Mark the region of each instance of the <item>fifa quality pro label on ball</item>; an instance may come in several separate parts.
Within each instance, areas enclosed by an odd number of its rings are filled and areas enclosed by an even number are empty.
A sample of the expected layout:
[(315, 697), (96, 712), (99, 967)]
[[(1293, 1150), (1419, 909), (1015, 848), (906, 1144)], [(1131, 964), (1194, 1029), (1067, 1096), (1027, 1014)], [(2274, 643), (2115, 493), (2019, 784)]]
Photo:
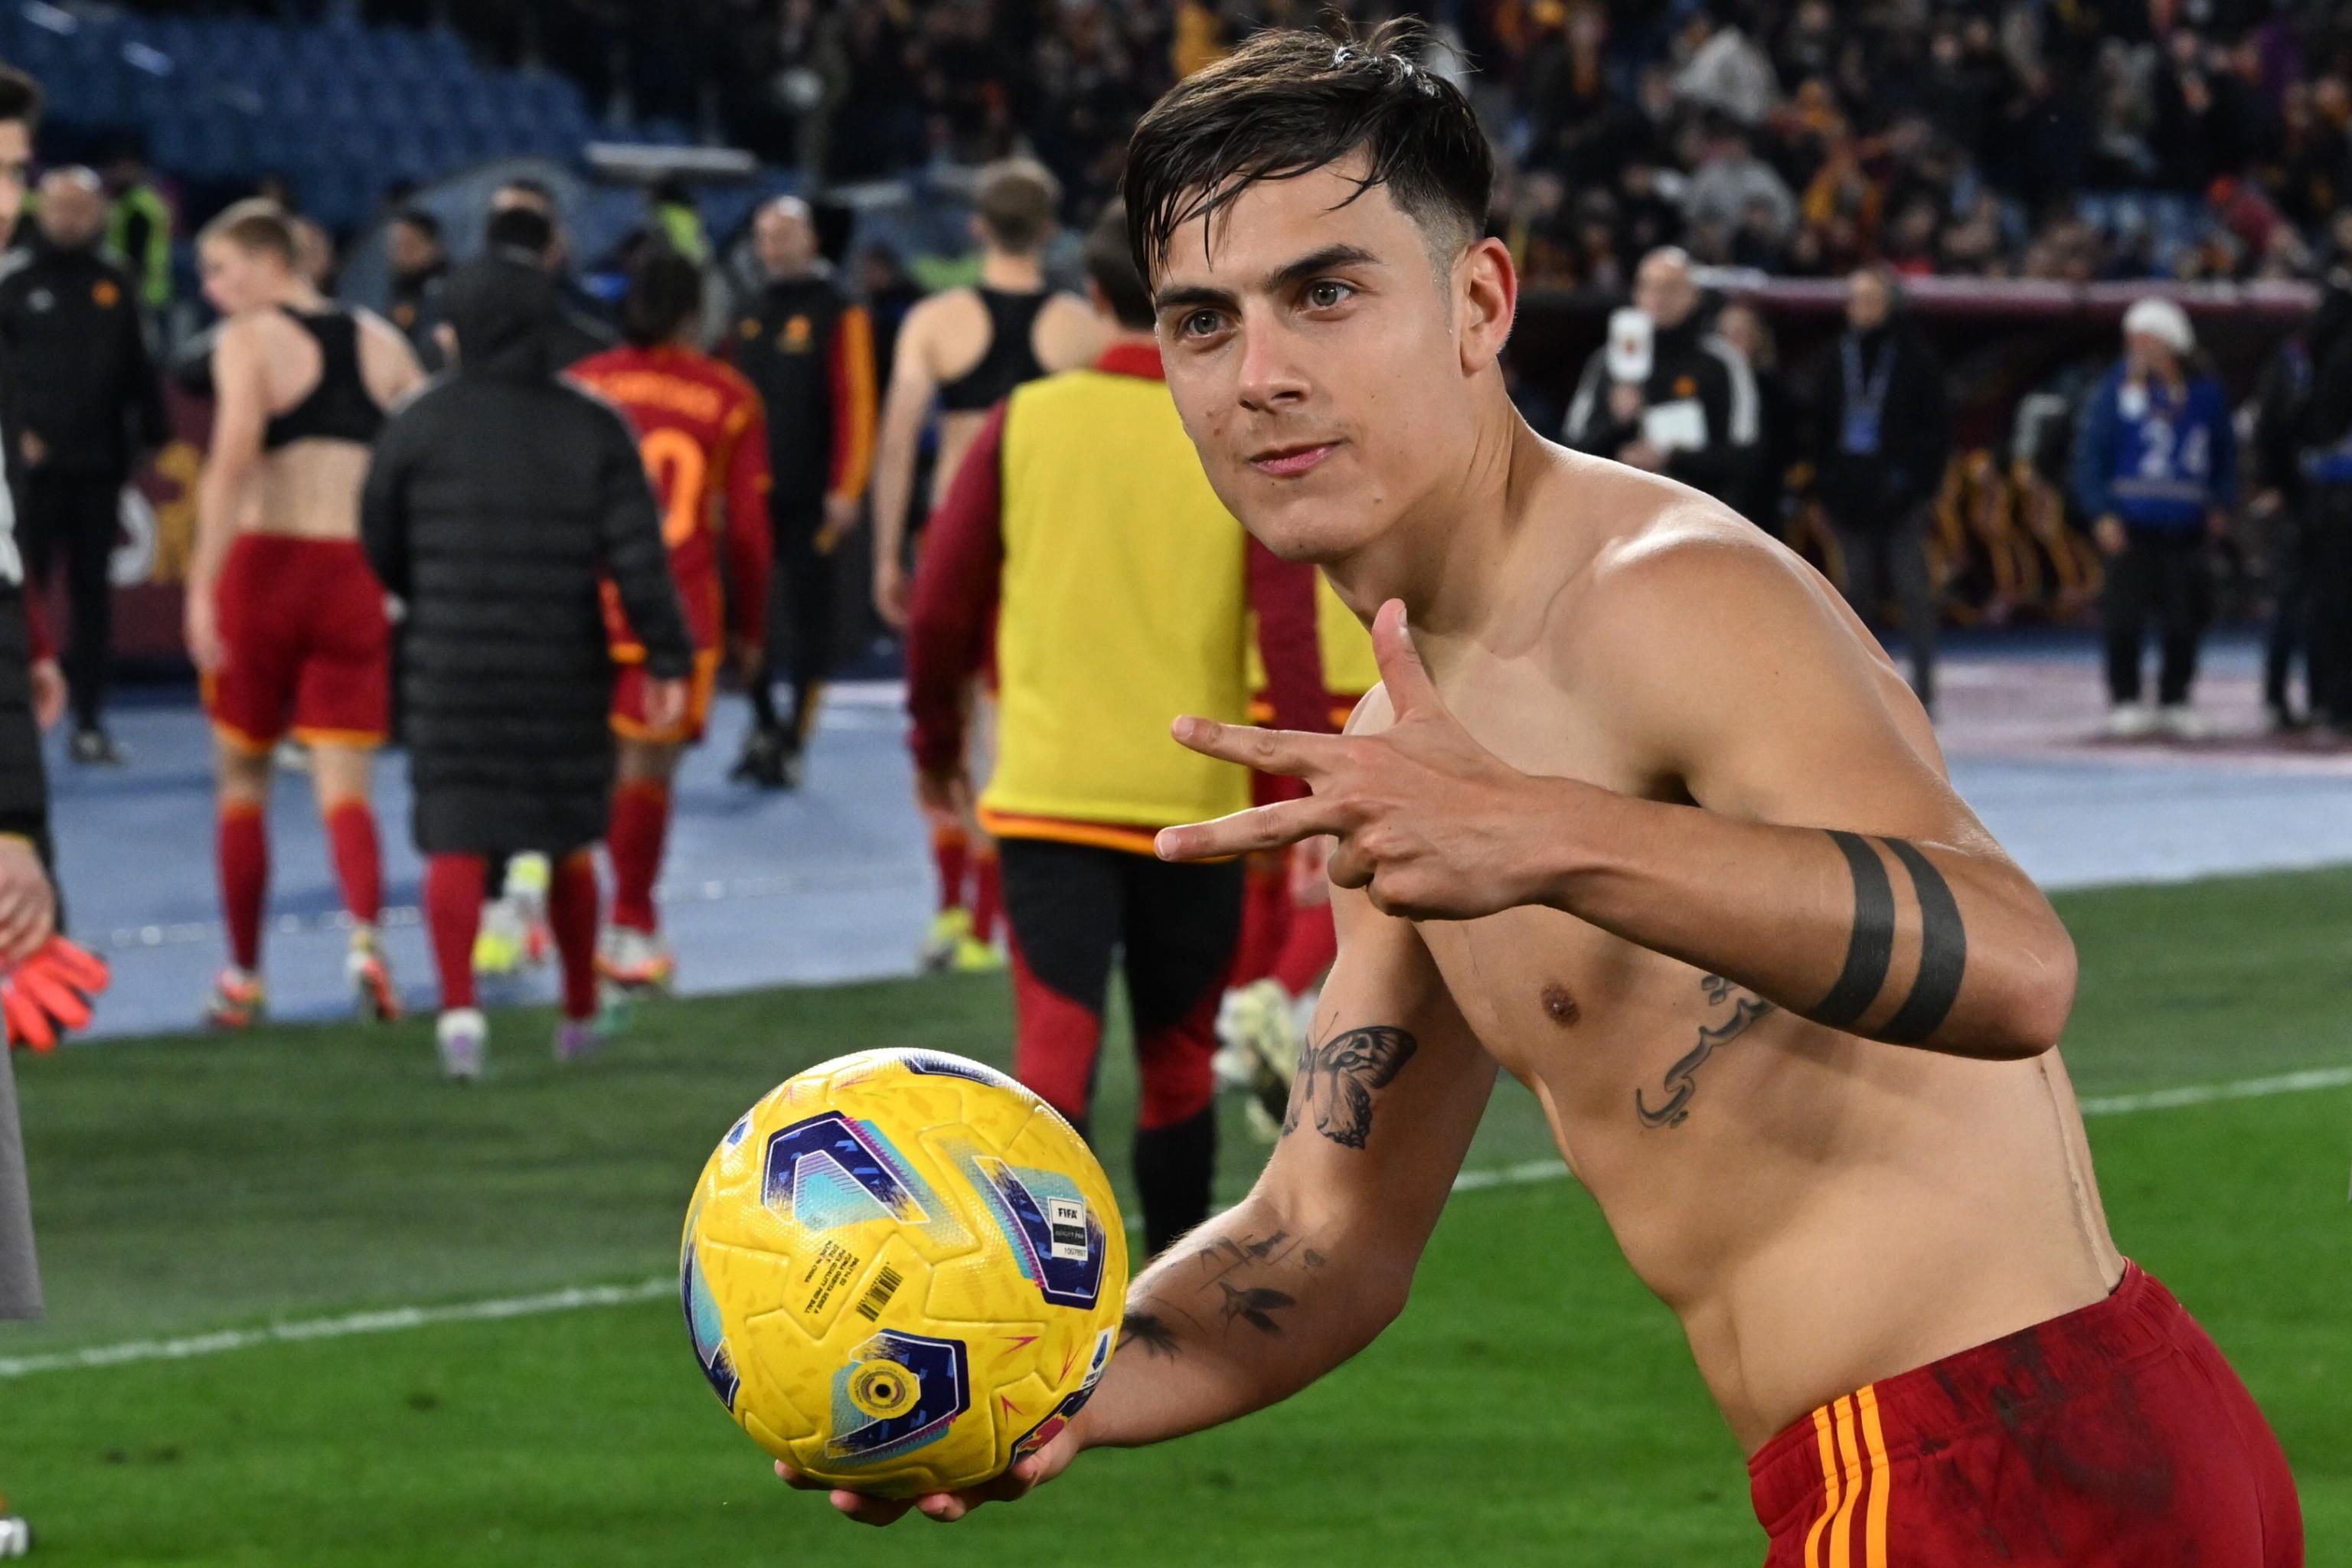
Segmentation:
[(1088, 1230), (1085, 1205), (1081, 1201), (1064, 1197), (1046, 1197), (1043, 1204), (1049, 1228), (1049, 1248), (1051, 1256), (1058, 1259), (1083, 1262), (1088, 1258)]

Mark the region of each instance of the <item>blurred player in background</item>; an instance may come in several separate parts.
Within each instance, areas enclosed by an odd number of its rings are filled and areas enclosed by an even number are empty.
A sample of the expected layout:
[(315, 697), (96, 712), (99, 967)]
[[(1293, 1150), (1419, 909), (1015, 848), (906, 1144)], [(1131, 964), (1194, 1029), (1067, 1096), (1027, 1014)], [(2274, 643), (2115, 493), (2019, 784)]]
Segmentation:
[(113, 587), (109, 570), (121, 529), (121, 489), (142, 454), (162, 447), (170, 433), (134, 275), (99, 244), (107, 216), (102, 184), (90, 169), (52, 169), (41, 181), (35, 242), (0, 262), (0, 346), (10, 361), (5, 420), (20, 510), (18, 532), (29, 581), (45, 591), (54, 563), (63, 563), (72, 614), (68, 665), (75, 717), (68, 756), (79, 763), (114, 764), (123, 756), (102, 725), (105, 683), (110, 660)]
[(1142, 1085), (1133, 1156), (1148, 1250), (1156, 1252), (1207, 1215), (1214, 1152), (1213, 1022), (1241, 922), (1242, 865), (1168, 866), (1150, 853), (1156, 827), (1245, 804), (1250, 784), (1243, 769), (1189, 756), (1168, 739), (1160, 713), (1200, 702), (1238, 722), (1248, 713), (1245, 654), (1253, 609), (1276, 720), (1291, 727), (1327, 727), (1315, 654), (1312, 570), (1281, 562), (1246, 538), (1205, 482), (1162, 385), (1150, 309), (1115, 206), (1087, 238), (1091, 301), (1113, 335), (1093, 367), (1032, 382), (985, 418), (931, 526), (908, 627), (909, 703), (921, 799), (940, 816), (970, 810), (966, 692), (996, 642), (1001, 721), (999, 764), (979, 800), (980, 821), (1002, 845), (1014, 975), (1016, 1076), (1086, 1131), (1114, 952), (1121, 954)]
[[(1953, 793), (1925, 712), (1819, 574), (1728, 509), (1644, 472), (1550, 446), (1517, 416), (1499, 366), (1518, 297), (1508, 250), (1486, 235), (1493, 153), (1467, 99), (1417, 61), (1419, 36), (1394, 23), (1365, 40), (1270, 28), (1162, 97), (1131, 138), (1125, 178), (1136, 253), (1151, 283), (1170, 390), (1215, 491), (1270, 547), (1322, 563), (1350, 606), (1373, 612), (1382, 680), (1342, 738), (1180, 719), (1174, 731), (1193, 752), (1308, 780), (1312, 795), (1162, 834), (1160, 853), (1188, 865), (1330, 833), (1340, 945), (1276, 1149), (1252, 1194), (1172, 1247), (1131, 1287), (1121, 1343), (1089, 1403), (1033, 1458), (976, 1491), (914, 1500), (938, 1520), (1026, 1489), (1090, 1447), (1140, 1447), (1280, 1402), (1357, 1353), (1399, 1314), (1502, 1068), (1528, 1084), (1632, 1268), (1677, 1315), (1701, 1377), (1743, 1449), (1772, 1568), (2195, 1562), (2215, 1568), (2298, 1568), (2302, 1532), (2292, 1476), (2261, 1414), (2209, 1337), (2108, 1236), (2076, 1102), (2054, 1047), (2074, 997), (2073, 947), (2056, 914)], [(837, 1507), (880, 1522), (909, 1504), (835, 1492)]]
[(388, 731), (388, 628), (383, 591), (357, 544), (359, 491), (384, 413), (422, 382), (415, 354), (388, 322), (329, 304), (297, 270), (297, 236), (284, 213), (266, 202), (229, 207), (199, 237), (205, 294), (226, 319), (212, 355), (216, 407), (210, 451), (201, 482), (186, 601), (186, 633), (217, 737), (219, 868), (231, 963), (217, 979), (206, 1015), (215, 1026), (244, 1027), (262, 1012), (261, 923), (269, 872), (266, 822), (272, 747), (289, 732), (310, 748), (314, 783), (352, 931), (348, 973), (364, 1011), (384, 1020), (397, 1016), (397, 996), (376, 935), (382, 896), (380, 848), (369, 784), (373, 755)]
[[(2236, 439), (2230, 400), (2218, 380), (2196, 364), (2193, 330), (2180, 305), (2152, 296), (2134, 302), (2124, 320), (2125, 355), (2094, 388), (2079, 419), (2073, 460), (2074, 496), (2107, 563), (2105, 610), (2109, 737), (2130, 740), (2158, 732), (2178, 740), (2201, 739), (2210, 731), (2189, 704), (2200, 647), (2211, 607), (2208, 547), (2226, 531), (2236, 486)], [(2156, 706), (2142, 701), (2144, 646), (2152, 621), (2161, 654)]]
[[(768, 203), (754, 218), (753, 237), (763, 285), (739, 308), (725, 353), (756, 390), (767, 411), (765, 460), (774, 486), (768, 501), (777, 568), (768, 632), (772, 650), (789, 624), (789, 648), (768, 654), (745, 675), (755, 720), (733, 776), (771, 788), (797, 788), (836, 636), (837, 546), (857, 522), (872, 468), (876, 412), (876, 358), (871, 321), (865, 308), (850, 300), (821, 254), (813, 214), (805, 202), (787, 195)], [(772, 687), (779, 668), (790, 685), (790, 709), (777, 713)]]
[(651, 734), (680, 733), (695, 659), (637, 436), (614, 408), (561, 379), (551, 336), (561, 310), (553, 280), (530, 263), (492, 253), (456, 269), (444, 290), (444, 318), (457, 369), (400, 411), (379, 440), (364, 493), (363, 525), (369, 561), (407, 607), (406, 710), (417, 847), (427, 858), (424, 905), (443, 997), (436, 1037), (445, 1075), (463, 1082), (483, 1071), (488, 1027), (476, 1004), (472, 950), (488, 874), (500, 858), (531, 850), (553, 862), (548, 906), (562, 972), (562, 1019), (554, 1044), (558, 1059), (574, 1059), (595, 1046), (597, 886), (591, 848), (611, 820), (616, 752), (610, 720), (615, 685), (604, 595), (614, 592), (643, 655), (631, 691), (632, 710)]
[[(906, 625), (906, 529), (922, 429), (937, 401), (938, 426), (929, 508), (940, 503), (989, 412), (1016, 387), (1041, 375), (1090, 364), (1105, 340), (1102, 325), (1080, 300), (1046, 289), (1043, 254), (1056, 231), (1060, 184), (1042, 164), (1008, 159), (981, 171), (971, 229), (982, 250), (980, 283), (933, 296), (909, 310), (898, 334), (882, 420), (874, 485), (874, 595), (878, 613), (894, 628)], [(929, 812), (940, 906), (921, 955), (928, 969), (992, 967), (994, 928), (1000, 904), (1000, 869), (994, 848), (974, 823)], [(977, 749), (973, 776), (985, 780), (990, 726), (986, 694), (976, 687), (968, 739)]]
[[(571, 276), (569, 238), (554, 193), (539, 180), (525, 178), (507, 182), (493, 193), (485, 228), (485, 251), (516, 258), (541, 270), (556, 287), (555, 315), (543, 327), (554, 364), (560, 371), (614, 347), (618, 338), (600, 318), (583, 307), (576, 280)], [(544, 856), (527, 851), (511, 857), (501, 868), (494, 866), (488, 884), (496, 894), (482, 914), (475, 962), (482, 974), (503, 975), (543, 961), (551, 943), (548, 903), (552, 868)]]
[(695, 651), (687, 710), (661, 722), (647, 710), (646, 649), (627, 619), (617, 587), (606, 591), (607, 626), (618, 671), (610, 720), (619, 741), (618, 778), (606, 844), (615, 879), (611, 925), (600, 948), (599, 969), (606, 980), (628, 991), (669, 986), (676, 957), (660, 932), (654, 898), (672, 811), (671, 784), (683, 749), (703, 736), (721, 658), (729, 657), (747, 681), (756, 680), (764, 664), (764, 621), (770, 565), (768, 445), (760, 395), (740, 374), (697, 348), (703, 304), (702, 271), (691, 259), (655, 245), (634, 263), (621, 315), (625, 345), (573, 365), (572, 378), (616, 405), (630, 422), (661, 512), (663, 538)]

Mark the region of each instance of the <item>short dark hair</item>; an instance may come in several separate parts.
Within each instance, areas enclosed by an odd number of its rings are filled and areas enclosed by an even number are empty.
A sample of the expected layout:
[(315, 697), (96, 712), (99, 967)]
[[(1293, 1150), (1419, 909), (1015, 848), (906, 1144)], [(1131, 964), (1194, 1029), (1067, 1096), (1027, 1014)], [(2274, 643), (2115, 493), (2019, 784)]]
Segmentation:
[(670, 341), (685, 324), (699, 317), (703, 301), (703, 278), (695, 263), (665, 245), (646, 246), (629, 268), (627, 289), (620, 310), (621, 331), (627, 343), (639, 348), (650, 348)]
[(1012, 157), (988, 165), (981, 171), (975, 201), (978, 218), (988, 237), (1003, 250), (1022, 255), (1035, 253), (1052, 237), (1061, 199), (1060, 183), (1047, 168), (1034, 160)]
[(530, 207), (510, 207), (491, 214), (485, 227), (485, 242), (487, 248), (514, 252), (535, 263), (542, 261), (555, 240), (554, 223), (543, 213)]
[(0, 66), (0, 122), (24, 122), (28, 128), (37, 124), (44, 109), (45, 96), (42, 89), (31, 76), (13, 67)]
[(442, 237), (442, 226), (437, 217), (428, 210), (420, 206), (403, 206), (394, 213), (392, 220), (394, 224), (410, 228), (428, 240), (438, 243)]
[(1088, 279), (1100, 290), (1120, 325), (1129, 329), (1149, 331), (1154, 326), (1155, 317), (1150, 293), (1136, 266), (1129, 240), (1124, 204), (1115, 199), (1107, 205), (1087, 233), (1084, 251), (1084, 268)]
[(199, 232), (199, 244), (217, 240), (230, 243), (249, 253), (268, 252), (276, 256), (290, 268), (298, 264), (299, 246), (293, 218), (276, 202), (254, 196), (236, 202), (218, 214)]
[(1232, 54), (1180, 82), (1143, 116), (1130, 140), (1123, 185), (1130, 247), (1139, 270), (1148, 281), (1156, 272), (1178, 227), (1197, 217), (1212, 217), (1255, 184), (1299, 176), (1362, 153), (1367, 163), (1357, 194), (1381, 185), (1437, 247), (1452, 250), (1473, 242), (1483, 227), (1495, 178), (1494, 154), (1465, 94), (1416, 61), (1430, 36), (1416, 20), (1400, 16), (1365, 37), (1291, 29), (1263, 30)]

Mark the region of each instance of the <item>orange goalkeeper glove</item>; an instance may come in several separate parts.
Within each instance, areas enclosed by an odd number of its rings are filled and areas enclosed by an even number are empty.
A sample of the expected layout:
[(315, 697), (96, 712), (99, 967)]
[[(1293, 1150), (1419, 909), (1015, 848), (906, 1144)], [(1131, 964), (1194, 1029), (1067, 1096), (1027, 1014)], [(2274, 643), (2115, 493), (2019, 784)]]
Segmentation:
[(17, 964), (0, 972), (0, 1017), (9, 1047), (46, 1051), (55, 1048), (60, 1026), (70, 1031), (87, 1026), (91, 1017), (91, 1001), (107, 988), (111, 975), (104, 961), (62, 936), (56, 936)]

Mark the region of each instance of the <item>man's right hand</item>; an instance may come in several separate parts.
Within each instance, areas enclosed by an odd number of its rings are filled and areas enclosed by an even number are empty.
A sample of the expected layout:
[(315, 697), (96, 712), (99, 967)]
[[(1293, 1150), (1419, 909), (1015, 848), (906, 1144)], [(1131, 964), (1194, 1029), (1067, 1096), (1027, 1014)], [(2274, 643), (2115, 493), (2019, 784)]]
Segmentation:
[(908, 593), (904, 571), (898, 562), (886, 558), (877, 558), (874, 569), (873, 593), (875, 607), (883, 621), (895, 630), (904, 630), (908, 619)]
[(2096, 519), (2093, 525), (2093, 537), (2099, 550), (2110, 558), (2117, 556), (2124, 551), (2126, 542), (2126, 531), (2120, 520), (2113, 514), (2105, 514)]
[(1044, 1447), (990, 1481), (964, 1490), (927, 1494), (914, 1499), (887, 1499), (872, 1497), (803, 1476), (780, 1460), (775, 1466), (777, 1476), (797, 1490), (827, 1492), (833, 1507), (855, 1521), (877, 1527), (893, 1523), (912, 1510), (940, 1522), (953, 1522), (987, 1502), (1017, 1500), (1066, 1469), (1084, 1446), (1078, 1436), (1079, 1421), (1075, 1420)]
[(215, 596), (209, 585), (191, 584), (186, 594), (184, 620), (185, 638), (190, 658), (201, 673), (215, 673), (226, 664), (226, 649), (219, 634)]
[(27, 468), (38, 468), (46, 463), (49, 451), (41, 437), (30, 430), (20, 433), (19, 452)]
[(19, 835), (0, 835), (0, 963), (16, 963), (45, 945), (54, 933), (55, 895), (51, 882), (31, 842)]

